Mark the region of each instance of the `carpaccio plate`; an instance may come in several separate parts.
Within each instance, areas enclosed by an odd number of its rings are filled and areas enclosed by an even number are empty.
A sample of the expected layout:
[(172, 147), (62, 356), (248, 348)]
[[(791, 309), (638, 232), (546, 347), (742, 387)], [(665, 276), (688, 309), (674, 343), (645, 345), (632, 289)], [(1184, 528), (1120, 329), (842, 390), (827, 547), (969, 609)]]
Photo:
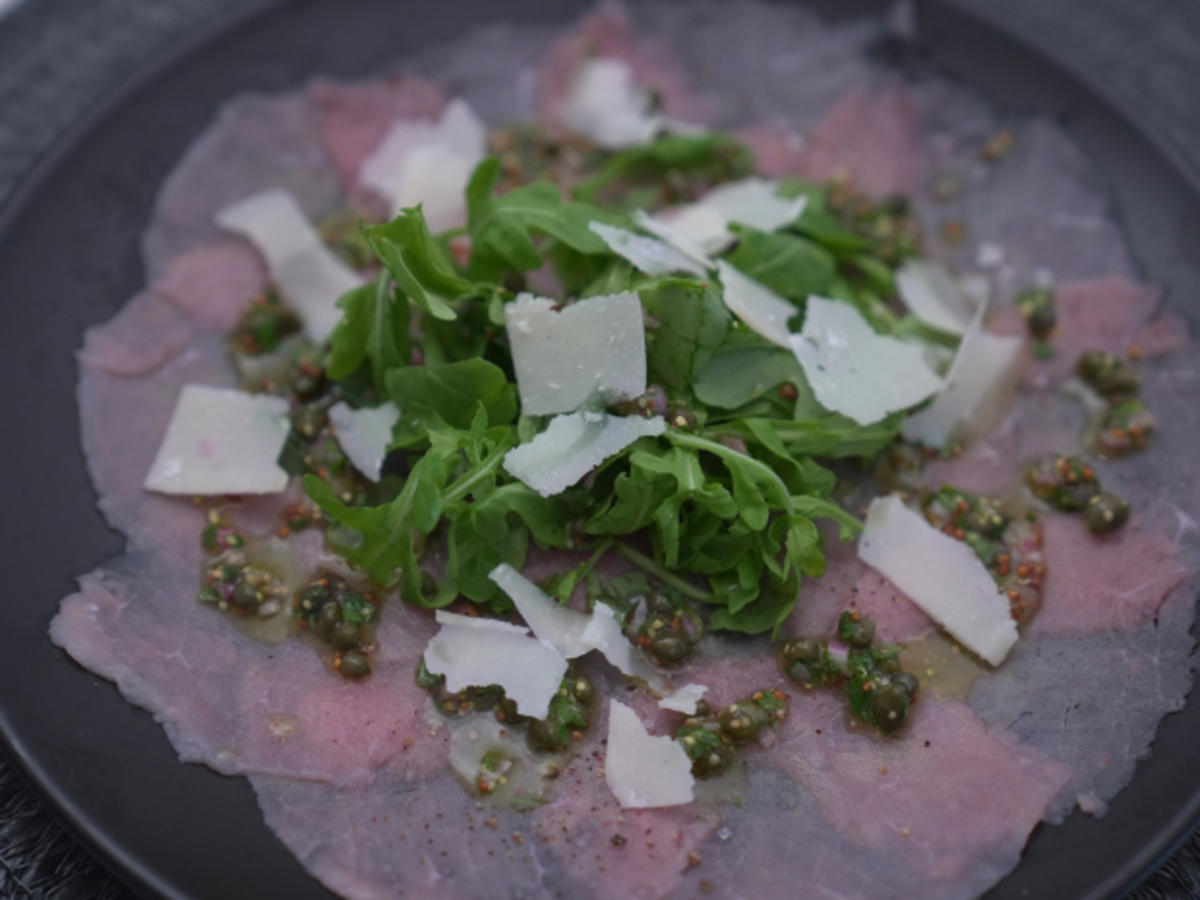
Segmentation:
[[(139, 243), (162, 180), (225, 99), (246, 91), (276, 92), (293, 89), (315, 74), (358, 78), (395, 65), (440, 76), (448, 93), (464, 90), (482, 111), (501, 121), (521, 96), (504, 27), (476, 34), (459, 70), (442, 50), (452, 38), (500, 18), (547, 41), (586, 7), (562, 3), (550, 23), (537, 3), (479, 4), (452, 1), (422, 12), (419, 23), (395, 3), (307, 3), (276, 7), (229, 26), (146, 75), (68, 136), (7, 208), (0, 224), (0, 283), (5, 289), (5, 408), (13, 431), (4, 451), (9, 479), (4, 527), (15, 610), (0, 637), (0, 670), (9, 686), (0, 698), (3, 731), (13, 755), (80, 834), (142, 890), (170, 896), (324, 896), (265, 827), (248, 783), (181, 764), (150, 717), (124, 702), (111, 687), (72, 664), (45, 639), (45, 625), (76, 575), (119, 553), (124, 541), (100, 519), (79, 449), (74, 357), (83, 328), (109, 318), (177, 248), (167, 242), (146, 245), (151, 273), (143, 271)], [(877, 61), (921, 76), (932, 71), (964, 84), (992, 103), (998, 120), (1051, 117), (1076, 141), (1111, 195), (1134, 260), (1126, 263), (1106, 232), (1081, 239), (1077, 275), (1129, 271), (1163, 287), (1182, 312), (1200, 285), (1181, 253), (1200, 218), (1197, 193), (1147, 138), (1092, 94), (1010, 40), (941, 6), (928, 6), (918, 15), (921, 39), (916, 46), (871, 43)], [(1162, 724), (1151, 756), (1101, 820), (1074, 813), (1063, 826), (1038, 829), (1017, 870), (994, 889), (994, 896), (1037, 894), (1100, 896), (1116, 892), (1143, 873), (1186, 831), (1200, 806), (1200, 781), (1187, 775), (1200, 715), (1194, 703)], [(437, 814), (401, 779), (361, 794), (362, 819), (346, 823), (361, 838), (325, 853), (373, 855), (371, 818), (393, 813), (426, 819)], [(836, 64), (826, 85), (788, 56), (784, 45), (763, 54), (777, 62), (774, 90), (807, 89), (804, 101), (832, 100), (840, 88)], [(282, 791), (259, 779), (267, 819), (278, 822), (281, 809), (321, 821), (326, 799), (300, 785)], [(1021, 713), (1001, 676), (974, 706), (1004, 725)], [(728, 819), (733, 841), (761, 842), (752, 806)], [(816, 3), (831, 18), (886, 11), (882, 4)], [(1121, 685), (1099, 684), (1088, 702), (1127, 704)], [(1164, 459), (1187, 459), (1189, 443), (1184, 435), (1161, 445)], [(812, 803), (766, 780), (749, 793)], [(955, 719), (918, 723), (935, 734), (955, 734)], [(1074, 760), (1086, 758), (1086, 747), (1061, 745), (1057, 751)], [(973, 108), (949, 106), (944, 125), (952, 125)], [(129, 434), (129, 448), (153, 443), (154, 435)], [(1185, 411), (1163, 410), (1168, 432)], [(1082, 655), (1096, 651), (1083, 638), (1070, 646)], [(761, 98), (760, 114), (787, 94)], [(318, 177), (304, 186), (316, 194), (327, 187)], [(495, 78), (478, 71), (499, 58)], [(666, 7), (637, 14), (680, 16)], [(969, 469), (969, 475), (986, 479), (986, 466)], [(771, 884), (769, 863), (757, 874)], [(811, 847), (814, 835), (796, 835)]]

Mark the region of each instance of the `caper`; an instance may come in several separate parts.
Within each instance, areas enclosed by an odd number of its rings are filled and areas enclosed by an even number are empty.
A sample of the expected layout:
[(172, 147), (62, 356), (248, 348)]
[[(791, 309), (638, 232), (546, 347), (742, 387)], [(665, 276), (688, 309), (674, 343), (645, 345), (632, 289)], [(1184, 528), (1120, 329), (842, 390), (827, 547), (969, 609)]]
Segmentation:
[(670, 630), (663, 630), (656, 633), (650, 640), (649, 650), (653, 656), (662, 661), (670, 663), (678, 663), (687, 657), (693, 650), (693, 645), (682, 632)]
[(311, 369), (306, 367), (298, 370), (291, 384), (293, 393), (301, 400), (312, 400), (319, 396), (325, 390), (325, 377), (323, 371), (315, 368)]
[(1119, 529), (1128, 519), (1130, 511), (1129, 503), (1115, 494), (1105, 492), (1094, 495), (1088, 502), (1085, 511), (1085, 520), (1088, 527), (1093, 533), (1106, 533)]
[(875, 634), (875, 625), (872, 620), (852, 613), (843, 613), (839, 621), (838, 634), (842, 641), (851, 646), (863, 648), (870, 646)]
[(661, 592), (653, 592), (647, 599), (647, 614), (666, 617), (674, 617), (675, 609), (669, 597)]
[(297, 408), (291, 415), (292, 426), (296, 432), (305, 438), (310, 440), (316, 437), (326, 425), (328, 420), (327, 413), (323, 407), (313, 404), (305, 404)]
[(596, 693), (590, 680), (583, 676), (575, 676), (571, 683), (571, 692), (574, 698), (579, 702), (586, 705), (590, 703)]
[(365, 653), (355, 650), (342, 655), (339, 671), (344, 677), (355, 679), (363, 678), (371, 674), (371, 666), (369, 658)]
[(1120, 395), (1137, 393), (1140, 381), (1134, 369), (1117, 354), (1095, 349), (1088, 349), (1082, 354), (1078, 362), (1077, 371), (1081, 378), (1102, 395), (1110, 397)]
[(328, 640), (335, 648), (343, 650), (350, 650), (358, 647), (361, 641), (361, 633), (359, 627), (354, 623), (342, 620), (335, 625), (329, 634)]
[(235, 585), (232, 596), (233, 604), (240, 609), (247, 610), (256, 609), (264, 598), (263, 593), (243, 575)]
[(1017, 299), (1017, 307), (1026, 319), (1029, 329), (1035, 337), (1043, 339), (1048, 338), (1058, 323), (1054, 303), (1054, 294), (1048, 289), (1036, 288), (1023, 292)]
[(316, 633), (327, 638), (342, 621), (342, 614), (340, 605), (337, 601), (328, 600), (321, 606), (315, 620), (313, 627)]
[(737, 742), (747, 741), (755, 737), (768, 723), (768, 716), (765, 710), (751, 702), (737, 701), (722, 710), (718, 719), (721, 728), (728, 737)]
[(782, 654), (785, 661), (790, 662), (815, 663), (821, 658), (821, 647), (818, 642), (810, 638), (800, 637), (787, 642), (782, 646)]
[(877, 671), (885, 675), (893, 675), (899, 673), (900, 669), (900, 662), (894, 651), (877, 651), (875, 654), (875, 667)]
[(565, 745), (559, 734), (547, 719), (539, 719), (530, 723), (528, 734), (529, 743), (536, 750), (552, 752), (562, 749)]
[(911, 698), (908, 692), (898, 684), (890, 683), (879, 686), (874, 693), (872, 701), (872, 710), (877, 725), (885, 732), (893, 732), (901, 728), (908, 718), (911, 704)]
[(919, 685), (918, 679), (911, 672), (902, 671), (892, 677), (892, 684), (899, 686), (908, 693), (910, 697), (915, 695)]
[(696, 414), (693, 410), (682, 407), (673, 407), (667, 410), (666, 417), (667, 422), (672, 426), (679, 429), (687, 431), (695, 430), (698, 424), (698, 418)]

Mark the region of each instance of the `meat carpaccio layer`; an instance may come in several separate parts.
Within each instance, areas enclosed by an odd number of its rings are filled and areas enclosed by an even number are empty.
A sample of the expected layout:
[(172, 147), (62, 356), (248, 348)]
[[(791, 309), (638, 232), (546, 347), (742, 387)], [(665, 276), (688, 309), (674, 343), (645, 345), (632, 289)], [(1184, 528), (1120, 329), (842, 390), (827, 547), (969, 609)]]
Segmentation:
[[(1189, 459), (1197, 440), (1189, 411), (1197, 375), (1182, 321), (1160, 312), (1153, 289), (1139, 285), (1102, 188), (1081, 154), (1050, 122), (1013, 123), (1017, 148), (1001, 164), (982, 165), (976, 149), (998, 126), (982, 103), (943, 83), (902, 83), (869, 62), (865, 50), (881, 29), (868, 21), (828, 28), (798, 9), (715, 3), (681, 12), (657, 8), (634, 26), (614, 9), (600, 10), (564, 39), (534, 27), (490, 26), (412, 60), (412, 72), (354, 86), (321, 81), (287, 95), (240, 97), (227, 104), (166, 181), (143, 244), (151, 286), (83, 341), (79, 395), (86, 458), (107, 519), (129, 537), (125, 555), (83, 578), (50, 626), (53, 640), (160, 720), (182, 759), (252, 778), (267, 823), (317, 879), (348, 897), (621, 896), (793, 896), (799, 883), (845, 897), (966, 897), (978, 895), (1012, 869), (1038, 820), (1060, 821), (1077, 805), (1098, 816), (1147, 752), (1161, 716), (1180, 707), (1190, 686), (1200, 486), (1167, 460)], [(1051, 568), (1044, 610), (1004, 666), (973, 681), (928, 677), (913, 721), (900, 740), (884, 740), (854, 728), (830, 695), (799, 692), (782, 679), (764, 643), (706, 641), (704, 659), (679, 677), (707, 684), (716, 704), (771, 686), (791, 693), (790, 715), (723, 798), (664, 810), (620, 810), (603, 782), (605, 715), (537, 809), (520, 812), (477, 803), (447, 772), (450, 738), (412, 678), (433, 621), (393, 599), (384, 610), (376, 674), (364, 684), (344, 683), (306, 643), (260, 644), (196, 601), (204, 512), (191, 503), (144, 493), (140, 485), (183, 383), (231, 384), (220, 337), (266, 277), (253, 251), (218, 234), (211, 215), (223, 205), (264, 187), (285, 186), (315, 218), (357, 201), (354, 167), (395, 118), (434, 115), (449, 95), (464, 96), (493, 121), (553, 114), (562, 79), (582, 53), (597, 51), (625, 59), (673, 113), (734, 128), (755, 148), (764, 174), (849, 175), (871, 192), (913, 191), (938, 255), (973, 270), (985, 256), (1002, 302), (1031, 278), (1054, 277), (1065, 296), (1066, 331), (1118, 349), (1135, 335), (1161, 357), (1144, 363), (1145, 393), (1165, 426), (1145, 459), (1102, 466), (1102, 477), (1132, 500), (1138, 512), (1124, 533), (1095, 540), (1075, 522), (1047, 518), (1046, 552)], [(1000, 492), (1014, 482), (1013, 460), (1073, 445), (1083, 416), (1053, 389), (1065, 373), (1050, 365), (1033, 367), (1012, 414), (965, 456), (933, 466), (930, 478)], [(807, 586), (787, 633), (827, 629), (846, 603), (877, 618), (885, 638), (935, 646), (930, 622), (884, 579), (859, 563), (850, 547), (830, 547), (830, 573)], [(948, 206), (933, 203), (926, 187), (933, 171), (958, 171), (968, 188)], [(288, 539), (302, 570), (335, 566), (313, 534)], [(258, 501), (240, 514), (244, 529), (264, 529), (287, 499)], [(967, 223), (963, 245), (938, 243), (935, 225), (954, 215)], [(661, 731), (673, 717), (611, 682)], [(673, 59), (648, 35), (673, 30), (689, 37)]]

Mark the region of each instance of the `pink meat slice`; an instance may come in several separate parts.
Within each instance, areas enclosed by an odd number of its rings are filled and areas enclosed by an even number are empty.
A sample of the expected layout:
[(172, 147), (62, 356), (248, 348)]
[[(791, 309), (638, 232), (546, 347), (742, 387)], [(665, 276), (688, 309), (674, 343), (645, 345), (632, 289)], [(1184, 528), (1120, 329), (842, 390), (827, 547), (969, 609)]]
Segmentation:
[(791, 129), (777, 124), (754, 124), (735, 129), (734, 133), (754, 154), (757, 172), (765, 177), (778, 178), (807, 172), (806, 164), (805, 145), (803, 138)]
[(814, 129), (805, 135), (805, 147), (799, 173), (811, 179), (822, 181), (845, 177), (860, 189), (877, 196), (893, 193), (910, 193), (916, 189), (925, 165), (919, 134), (919, 114), (913, 98), (898, 84), (887, 83), (875, 89), (859, 88), (852, 90), (839, 100)]
[(153, 373), (181, 351), (191, 339), (192, 331), (177, 310), (151, 293), (142, 293), (130, 300), (106, 325), (87, 330), (78, 358), (81, 365), (112, 376), (136, 377)]
[(1079, 516), (1050, 513), (1042, 515), (1047, 571), (1043, 606), (1030, 625), (1033, 633), (1072, 635), (1118, 629), (1132, 631), (1155, 616), (1165, 597), (1188, 577), (1188, 569), (1178, 558), (1179, 547), (1164, 536), (1143, 531), (1136, 520), (1115, 533), (1098, 537), (1087, 530)]
[(614, 58), (625, 62), (631, 69), (637, 82), (654, 93), (665, 115), (699, 125), (711, 117), (710, 102), (694, 93), (687, 75), (680, 66), (670, 48), (662, 42), (636, 35), (628, 14), (616, 3), (607, 3), (583, 18), (573, 32), (555, 41), (550, 49), (539, 73), (537, 89), (537, 110), (544, 123), (553, 124), (558, 122), (560, 108), (579, 65), (590, 57)]
[(802, 584), (798, 605), (783, 629), (788, 636), (805, 636), (827, 637), (835, 633), (838, 619), (843, 611), (856, 610), (876, 622), (876, 634), (884, 641), (903, 642), (919, 637), (932, 629), (932, 622), (915, 604), (879, 573), (859, 561), (856, 542), (843, 542), (836, 540), (826, 540), (827, 571), (820, 578), (807, 580)]
[(308, 216), (316, 220), (333, 210), (340, 200), (339, 184), (321, 140), (319, 115), (304, 92), (275, 96), (246, 94), (222, 105), (213, 124), (200, 135), (166, 179), (159, 193), (143, 243), (143, 259), (151, 283), (163, 274), (169, 262), (186, 251), (214, 242), (223, 236), (213, 220), (216, 211), (266, 188), (284, 188), (292, 193)]
[(408, 75), (394, 74), (384, 79), (353, 83), (317, 79), (308, 87), (308, 98), (315, 109), (322, 143), (346, 191), (354, 192), (358, 185), (358, 175), (363, 161), (377, 146), (393, 125), (402, 120), (434, 119), (445, 104), (443, 95), (433, 83)]
[(152, 291), (174, 305), (202, 327), (223, 333), (232, 330), (248, 303), (267, 287), (268, 277), (260, 257), (246, 241), (226, 240), (192, 249), (171, 260), (162, 275), (151, 287)]

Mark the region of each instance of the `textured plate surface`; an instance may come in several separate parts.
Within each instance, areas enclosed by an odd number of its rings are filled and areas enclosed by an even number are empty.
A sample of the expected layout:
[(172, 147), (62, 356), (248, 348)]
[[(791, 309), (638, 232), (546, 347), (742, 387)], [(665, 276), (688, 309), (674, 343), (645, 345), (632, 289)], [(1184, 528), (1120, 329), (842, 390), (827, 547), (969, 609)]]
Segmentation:
[[(5, 474), (0, 540), (6, 549), (9, 613), (0, 640), (0, 730), (14, 758), (82, 838), (143, 892), (174, 897), (328, 897), (265, 829), (247, 783), (179, 763), (157, 724), (122, 700), (113, 687), (77, 667), (48, 642), (44, 631), (60, 597), (73, 590), (73, 577), (120, 551), (121, 541), (99, 518), (79, 447), (73, 352), (85, 327), (108, 317), (144, 283), (137, 247), (158, 184), (222, 100), (242, 90), (284, 90), (314, 73), (359, 76), (405, 55), (405, 49), (448, 38), (465, 24), (503, 16), (516, 20), (569, 19), (586, 6), (577, 0), (552, 6), (532, 0), (485, 4), (468, 0), (442, 0), (413, 17), (410, 5), (383, 0), (307, 0), (249, 16), (176, 52), (168, 63), (153, 67), (64, 138), (0, 214), (0, 328), (6, 344), (0, 359), (0, 401), (9, 432), (0, 454)], [(1200, 194), (1146, 134), (1103, 99), (1012, 39), (940, 5), (921, 10), (927, 45), (918, 62), (967, 83), (996, 104), (1001, 114), (1048, 114), (1059, 119), (1109, 181), (1135, 255), (1149, 279), (1168, 287), (1173, 298), (1200, 298), (1200, 278), (1185, 253), (1200, 244)], [(1200, 810), (1200, 777), (1194, 766), (1200, 704), (1193, 702), (1161, 727), (1153, 755), (1102, 821), (1076, 815), (1064, 827), (1039, 829), (1018, 870), (988, 896), (1107, 896), (1119, 893), (1155, 865), (1190, 828)], [(816, 3), (845, 14), (883, 8), (883, 2)]]

